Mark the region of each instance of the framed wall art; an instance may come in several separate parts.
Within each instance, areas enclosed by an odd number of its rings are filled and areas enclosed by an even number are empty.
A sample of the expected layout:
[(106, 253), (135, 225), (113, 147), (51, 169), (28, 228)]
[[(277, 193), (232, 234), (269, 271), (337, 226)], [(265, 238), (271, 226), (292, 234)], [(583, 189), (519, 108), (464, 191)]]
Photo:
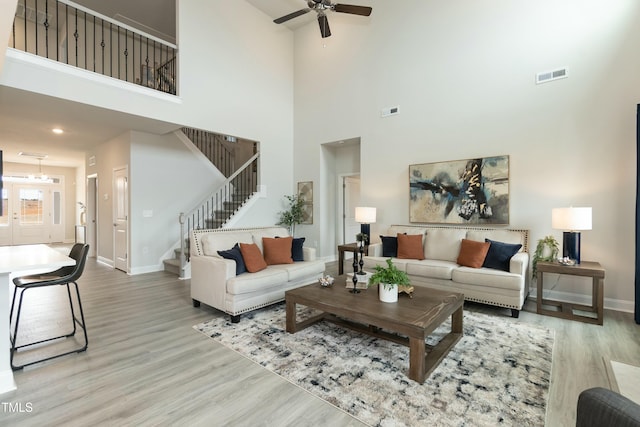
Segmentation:
[(313, 182), (309, 181), (310, 182), (298, 182), (298, 198), (304, 200), (302, 207), (303, 213), (303, 220), (300, 224), (313, 224)]
[(469, 224), (489, 224), (504, 225), (509, 224), (509, 156), (500, 156), (431, 163), (409, 165), (409, 222), (414, 223)]

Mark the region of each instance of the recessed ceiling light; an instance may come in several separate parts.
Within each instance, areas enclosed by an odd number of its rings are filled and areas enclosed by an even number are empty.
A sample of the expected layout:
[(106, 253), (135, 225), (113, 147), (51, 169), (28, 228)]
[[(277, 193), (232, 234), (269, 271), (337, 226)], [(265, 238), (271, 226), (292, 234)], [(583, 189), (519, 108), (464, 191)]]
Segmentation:
[(53, 127), (52, 132), (56, 134), (60, 134), (64, 133), (63, 129), (59, 128), (54, 128)]

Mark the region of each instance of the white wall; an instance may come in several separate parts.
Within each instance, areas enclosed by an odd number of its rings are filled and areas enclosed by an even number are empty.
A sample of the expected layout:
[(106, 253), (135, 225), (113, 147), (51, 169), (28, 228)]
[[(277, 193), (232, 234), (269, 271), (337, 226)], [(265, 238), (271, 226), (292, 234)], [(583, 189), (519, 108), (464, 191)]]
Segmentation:
[[(408, 165), (498, 155), (510, 155), (510, 227), (530, 229), (533, 248), (539, 238), (552, 233), (561, 242), (561, 232), (551, 229), (551, 208), (570, 206), (593, 206), (593, 230), (582, 233), (583, 260), (598, 260), (606, 269), (605, 295), (608, 305), (632, 309), (634, 277), (635, 110), (640, 98), (640, 3), (633, 0), (575, 0), (530, 2), (523, 0), (459, 1), (405, 0), (400, 8), (396, 2), (373, 0), (360, 2), (374, 7), (370, 19), (331, 13), (332, 36), (324, 49), (316, 25), (308, 24), (295, 33), (295, 180), (331, 181), (322, 177), (327, 169), (317, 147), (321, 144), (360, 135), (361, 141), (362, 202), (378, 208), (378, 222), (371, 228), (375, 237), (393, 223), (408, 223)], [(570, 78), (535, 86), (535, 73), (568, 65)], [(555, 291), (588, 294), (590, 287), (562, 277)], [(380, 119), (381, 108), (400, 105), (401, 115)], [(324, 238), (332, 224), (310, 230), (311, 240)], [(335, 247), (321, 244), (322, 257), (335, 253)], [(325, 76), (310, 82), (310, 76)]]
[(179, 242), (180, 228), (178, 219), (181, 212), (187, 213), (207, 196), (225, 180), (224, 176), (203, 161), (195, 160), (195, 155), (175, 134), (160, 136), (139, 132), (131, 132), (130, 154), (132, 167), (130, 171), (130, 243), (131, 262), (130, 269), (133, 274), (163, 269), (161, 261), (165, 252)]

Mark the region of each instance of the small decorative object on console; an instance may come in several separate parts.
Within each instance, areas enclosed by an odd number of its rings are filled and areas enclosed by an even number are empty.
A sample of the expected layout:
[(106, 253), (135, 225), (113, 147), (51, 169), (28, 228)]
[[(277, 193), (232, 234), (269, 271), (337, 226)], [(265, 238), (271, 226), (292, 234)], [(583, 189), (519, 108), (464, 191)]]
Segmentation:
[(326, 275), (318, 279), (319, 282), (322, 287), (329, 287), (333, 285), (335, 279), (331, 276), (330, 275)]
[(561, 264), (567, 266), (572, 266), (576, 264), (576, 261), (567, 257), (562, 257), (564, 258), (559, 258), (558, 261)]

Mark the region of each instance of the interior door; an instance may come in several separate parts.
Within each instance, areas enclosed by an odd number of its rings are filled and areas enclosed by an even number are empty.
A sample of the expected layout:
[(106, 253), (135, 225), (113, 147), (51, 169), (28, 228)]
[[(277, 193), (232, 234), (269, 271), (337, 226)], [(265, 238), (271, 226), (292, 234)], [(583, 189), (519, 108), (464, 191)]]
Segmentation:
[(128, 169), (126, 167), (114, 170), (114, 178), (113, 182), (114, 188), (114, 224), (114, 268), (128, 272)]
[(1, 202), (3, 206), (2, 212), (3, 214), (0, 218), (0, 246), (7, 246), (12, 244), (12, 233), (11, 222), (12, 214), (9, 195), (9, 187), (7, 183), (5, 183), (2, 189), (1, 198)]
[(359, 206), (360, 202), (360, 176), (345, 176), (343, 188), (344, 189), (343, 198), (344, 201), (343, 206), (343, 243), (356, 242), (356, 236), (360, 231), (360, 225), (355, 220), (355, 207)]

